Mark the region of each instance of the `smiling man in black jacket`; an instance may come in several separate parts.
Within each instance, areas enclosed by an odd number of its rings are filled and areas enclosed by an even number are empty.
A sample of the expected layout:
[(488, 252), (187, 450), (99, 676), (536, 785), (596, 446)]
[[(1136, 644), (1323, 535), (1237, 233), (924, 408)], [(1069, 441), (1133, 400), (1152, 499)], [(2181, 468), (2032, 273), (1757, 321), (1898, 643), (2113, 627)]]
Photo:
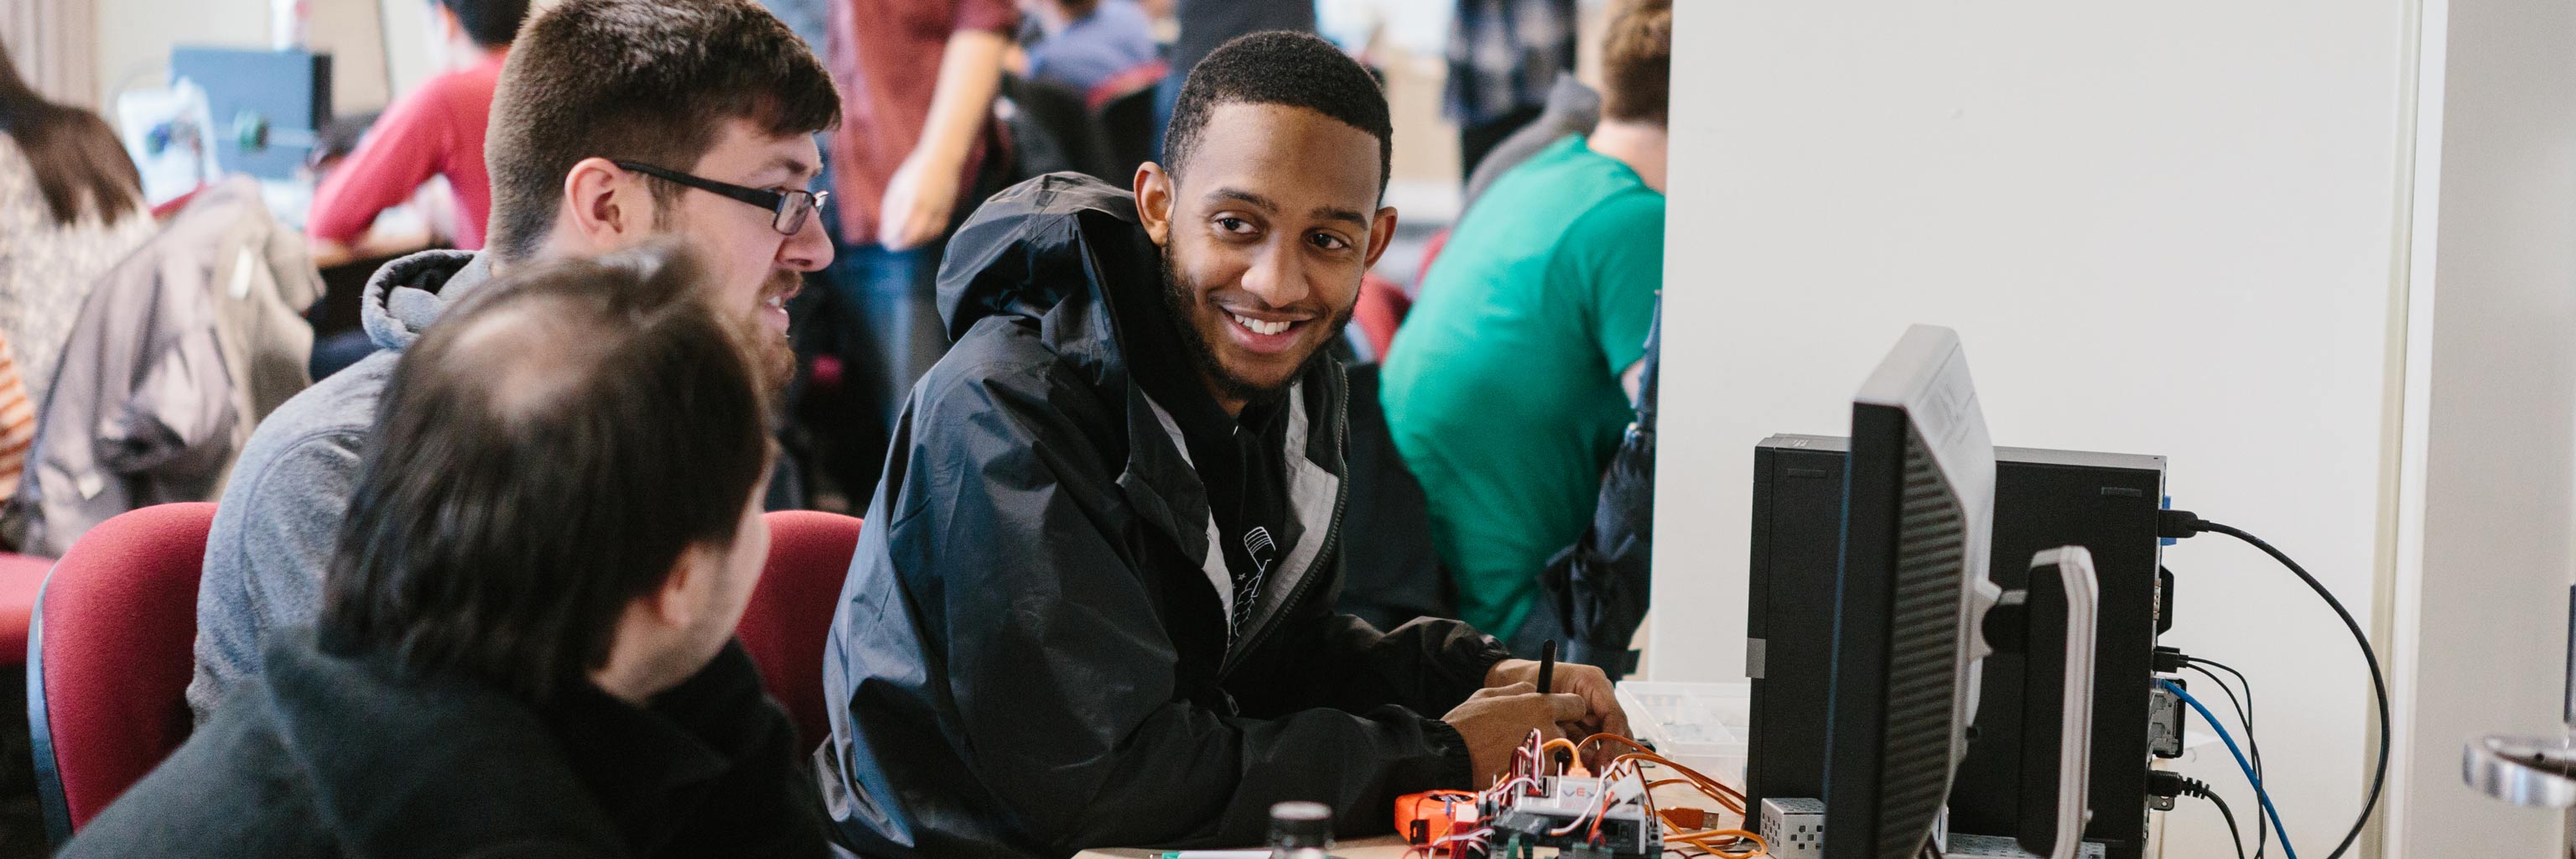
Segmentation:
[(1191, 72), (1167, 140), (1168, 164), (1140, 167), (1131, 194), (1065, 173), (1028, 181), (989, 200), (952, 240), (938, 285), (954, 348), (913, 390), (844, 590), (824, 664), (833, 735), (817, 759), (841, 842), (869, 856), (1055, 856), (1103, 845), (1198, 845), (1258, 842), (1270, 803), (1295, 799), (1327, 802), (1345, 834), (1390, 832), (1391, 799), (1411, 791), (1482, 786), (1533, 729), (1548, 734), (1626, 728), (1600, 672), (1573, 665), (1556, 672), (1554, 695), (1532, 689), (1536, 664), (1510, 660), (1494, 640), (1454, 621), (1419, 621), (1385, 634), (1331, 609), (1341, 578), (1345, 379), (1322, 349), (1348, 321), (1362, 275), (1391, 239), (1397, 213), (1380, 205), (1392, 136), (1384, 97), (1358, 64), (1313, 36), (1264, 32), (1228, 43)]

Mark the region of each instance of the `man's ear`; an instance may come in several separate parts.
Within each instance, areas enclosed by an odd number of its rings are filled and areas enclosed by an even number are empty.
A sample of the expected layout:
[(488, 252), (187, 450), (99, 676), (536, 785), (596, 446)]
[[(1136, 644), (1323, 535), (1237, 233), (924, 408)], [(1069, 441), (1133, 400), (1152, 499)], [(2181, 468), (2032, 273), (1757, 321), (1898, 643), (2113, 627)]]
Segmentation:
[(1390, 245), (1397, 229), (1398, 213), (1395, 207), (1381, 207), (1372, 218), (1366, 255), (1367, 266), (1373, 268)]
[(1139, 165), (1133, 179), (1133, 189), (1141, 223), (1155, 244), (1167, 247), (1170, 234), (1175, 185), (1173, 177), (1160, 165), (1150, 161)]
[(564, 201), (554, 233), (574, 243), (568, 250), (587, 255), (619, 248), (648, 233), (655, 219), (654, 202), (641, 177), (624, 170), (605, 158), (591, 157), (575, 163), (564, 179)]
[(656, 617), (675, 628), (691, 625), (709, 603), (708, 591), (714, 587), (727, 553), (709, 546), (693, 544), (683, 550), (658, 588), (643, 597)]

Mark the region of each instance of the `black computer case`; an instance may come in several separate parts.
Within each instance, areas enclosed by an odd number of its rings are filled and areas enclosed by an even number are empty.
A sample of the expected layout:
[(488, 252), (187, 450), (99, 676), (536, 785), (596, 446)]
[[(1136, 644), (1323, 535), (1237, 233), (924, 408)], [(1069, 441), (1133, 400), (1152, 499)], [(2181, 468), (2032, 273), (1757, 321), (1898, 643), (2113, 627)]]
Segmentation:
[[(2155, 522), (2163, 499), (2164, 457), (1999, 448), (1990, 574), (2002, 588), (2024, 587), (2032, 554), (2061, 545), (2082, 545), (2092, 552), (2101, 590), (2090, 800), (2093, 816), (2084, 837), (2105, 846), (2108, 859), (2138, 859), (2144, 850), (2152, 653), (2158, 628), (2160, 551)], [(1841, 437), (1777, 435), (1756, 446), (1747, 653), (1751, 714), (1746, 793), (1754, 824), (1764, 797), (1823, 797), (1835, 577), (1838, 564), (1847, 441)], [(2049, 793), (2054, 786), (2023, 783), (2020, 694), (2024, 663), (2019, 655), (1997, 654), (1986, 659), (1976, 722), (1950, 798), (1950, 831), (2013, 837), (2026, 792)]]

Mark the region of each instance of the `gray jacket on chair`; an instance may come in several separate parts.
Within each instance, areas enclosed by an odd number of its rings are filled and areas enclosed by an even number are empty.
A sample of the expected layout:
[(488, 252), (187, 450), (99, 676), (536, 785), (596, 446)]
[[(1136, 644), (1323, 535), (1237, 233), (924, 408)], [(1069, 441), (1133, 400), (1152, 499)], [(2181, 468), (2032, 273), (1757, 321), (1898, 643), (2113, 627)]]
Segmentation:
[(266, 640), (277, 630), (315, 625), (320, 606), (320, 586), (359, 473), (362, 450), (375, 417), (376, 403), (401, 353), (450, 301), (487, 278), (488, 267), (472, 252), (432, 250), (389, 262), (368, 282), (362, 305), (362, 324), (380, 350), (316, 384), (283, 405), (253, 433), (223, 494), (207, 542), (204, 575), (199, 588), (195, 671), (186, 696), (198, 720), (203, 721), (230, 688), (259, 673)]
[(24, 480), (6, 518), (20, 552), (57, 557), (91, 527), (119, 513), (159, 503), (212, 500), (256, 421), (307, 385), (312, 332), (300, 314), (321, 294), (321, 283), (300, 234), (270, 217), (255, 182), (243, 178), (206, 190), (151, 241), (107, 273), (83, 305), (38, 415), (39, 424)]

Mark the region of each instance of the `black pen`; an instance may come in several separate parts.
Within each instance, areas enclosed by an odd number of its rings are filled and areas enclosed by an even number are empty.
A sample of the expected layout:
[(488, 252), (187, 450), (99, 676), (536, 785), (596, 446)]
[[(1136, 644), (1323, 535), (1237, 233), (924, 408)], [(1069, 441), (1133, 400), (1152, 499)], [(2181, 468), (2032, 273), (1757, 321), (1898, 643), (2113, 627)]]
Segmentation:
[(1557, 652), (1557, 643), (1552, 638), (1544, 643), (1536, 684), (1537, 691), (1544, 694), (1552, 691), (1552, 678)]

